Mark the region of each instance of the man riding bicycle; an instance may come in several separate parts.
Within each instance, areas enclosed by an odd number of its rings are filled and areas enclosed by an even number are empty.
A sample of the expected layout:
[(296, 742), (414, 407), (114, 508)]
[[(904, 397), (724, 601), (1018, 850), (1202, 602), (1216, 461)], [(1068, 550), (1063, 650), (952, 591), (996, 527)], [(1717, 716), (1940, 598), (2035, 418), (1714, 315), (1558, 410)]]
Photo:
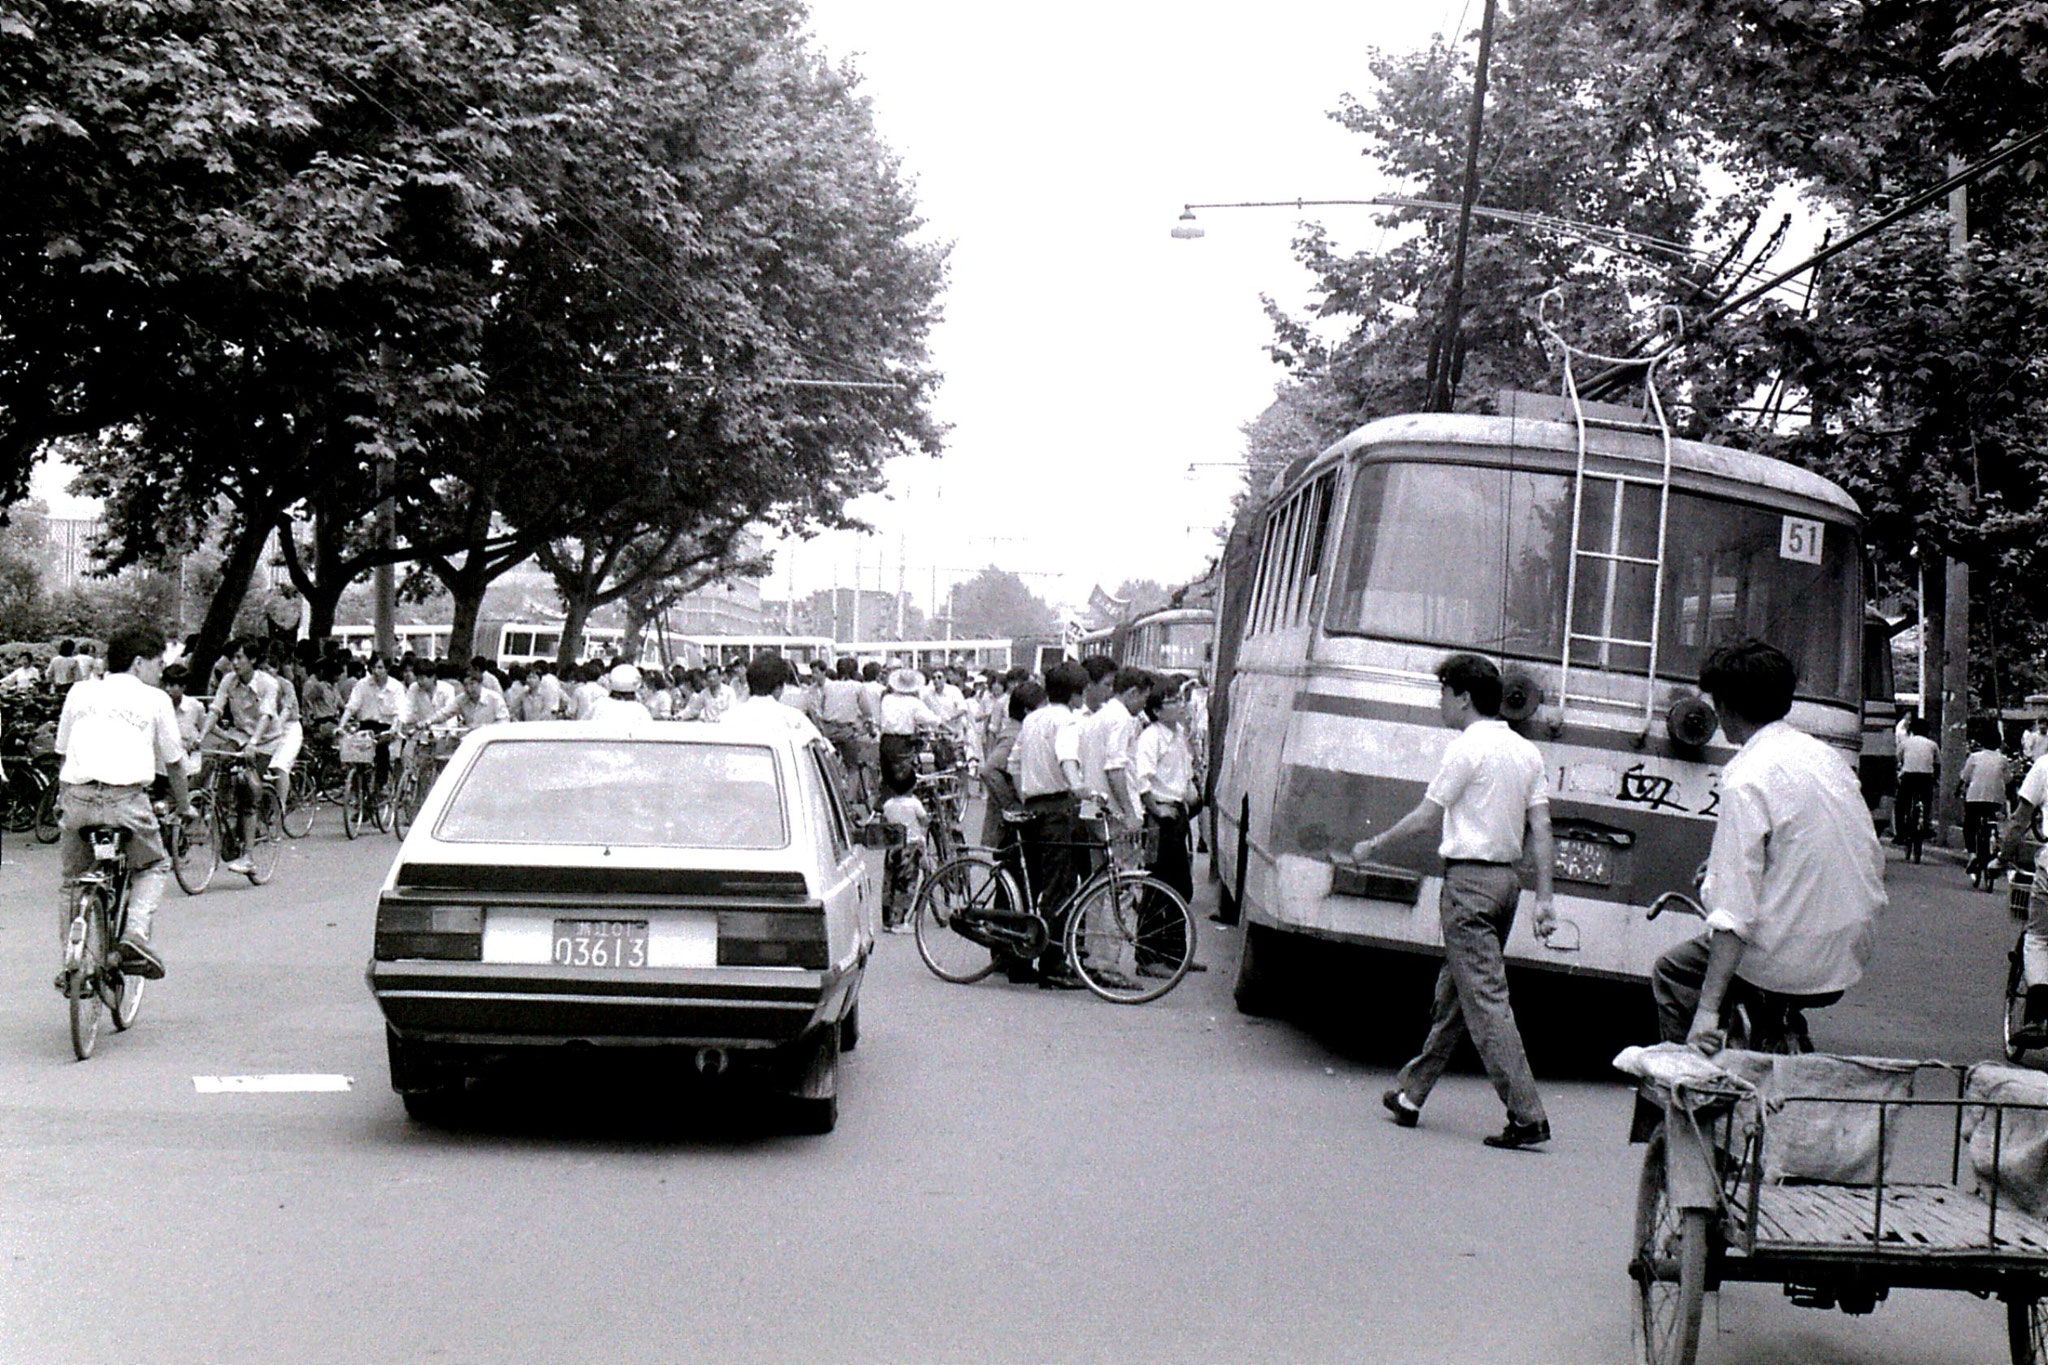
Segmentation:
[(356, 681), (341, 715), (343, 729), (361, 728), (375, 736), (374, 778), (377, 791), (386, 789), (390, 773), (390, 748), (395, 729), (407, 716), (408, 702), (404, 684), (390, 674), (382, 655), (372, 654), (365, 677)]
[(1721, 772), (1719, 815), (1701, 890), (1709, 933), (1665, 952), (1651, 972), (1663, 1040), (1683, 1041), (1710, 1055), (1726, 1044), (1723, 1010), (1744, 999), (1790, 1006), (1832, 1004), (1862, 976), (1875, 944), (1877, 917), (1886, 904), (1881, 849), (1853, 767), (1837, 750), (1786, 723), (1798, 678), (1786, 654), (1754, 638), (1714, 650), (1703, 665), (1699, 683), (1720, 714), (1722, 730), (1739, 748)]
[[(129, 908), (120, 947), (126, 971), (148, 980), (164, 976), (164, 963), (149, 943), (151, 923), (171, 873), (149, 793), (152, 780), (161, 770), (182, 818), (194, 818), (185, 778), (185, 753), (170, 697), (156, 687), (165, 640), (160, 632), (137, 625), (114, 631), (108, 645), (108, 675), (76, 682), (67, 695), (58, 725), (56, 750), (65, 757), (60, 772), (60, 942), (68, 937), (77, 895), (77, 880), (92, 864), (91, 848), (81, 833), (89, 826), (118, 826), (128, 833), (127, 855), (131, 871)], [(58, 989), (66, 988), (64, 975), (59, 973)]]
[(224, 674), (200, 739), (203, 745), (209, 736), (217, 735), (237, 753), (236, 796), (239, 851), (236, 857), (221, 864), (226, 870), (246, 875), (253, 870), (248, 854), (254, 841), (256, 812), (266, 771), (271, 765), (285, 735), (276, 677), (257, 669), (257, 656), (265, 648), (261, 642), (243, 638), (229, 647), (229, 671)]

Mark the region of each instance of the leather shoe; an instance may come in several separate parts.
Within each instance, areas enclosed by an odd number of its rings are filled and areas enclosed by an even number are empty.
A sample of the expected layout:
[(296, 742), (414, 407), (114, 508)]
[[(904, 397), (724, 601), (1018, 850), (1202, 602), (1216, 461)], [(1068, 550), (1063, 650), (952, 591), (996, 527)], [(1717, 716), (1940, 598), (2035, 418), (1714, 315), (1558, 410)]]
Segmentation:
[(1399, 1089), (1390, 1089), (1383, 1093), (1382, 1100), (1383, 1105), (1393, 1117), (1394, 1122), (1399, 1126), (1406, 1128), (1413, 1128), (1419, 1123), (1420, 1109), (1412, 1104)]
[(1546, 1119), (1525, 1124), (1509, 1119), (1501, 1133), (1484, 1137), (1482, 1141), (1486, 1146), (1504, 1149), (1522, 1149), (1549, 1142), (1551, 1138), (1550, 1127)]

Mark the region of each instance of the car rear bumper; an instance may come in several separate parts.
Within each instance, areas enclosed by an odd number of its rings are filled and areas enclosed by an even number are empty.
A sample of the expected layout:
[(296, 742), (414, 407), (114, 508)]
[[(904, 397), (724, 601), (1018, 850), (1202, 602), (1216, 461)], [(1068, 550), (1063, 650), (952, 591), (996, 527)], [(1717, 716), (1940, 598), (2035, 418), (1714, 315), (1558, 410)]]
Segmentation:
[(372, 992), (391, 1027), (408, 1040), (485, 1047), (513, 1047), (586, 1042), (600, 1045), (771, 1048), (794, 1042), (819, 1024), (838, 1020), (850, 1006), (860, 967), (819, 971), (785, 968), (599, 969), (409, 960), (371, 962), (366, 975)]

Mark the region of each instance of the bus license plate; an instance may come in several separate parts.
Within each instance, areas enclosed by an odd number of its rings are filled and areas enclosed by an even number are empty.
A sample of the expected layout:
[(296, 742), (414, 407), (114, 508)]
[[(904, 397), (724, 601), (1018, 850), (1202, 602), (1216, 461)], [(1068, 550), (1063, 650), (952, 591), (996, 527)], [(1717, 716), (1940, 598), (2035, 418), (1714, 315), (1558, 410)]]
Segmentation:
[(553, 922), (552, 961), (557, 965), (581, 967), (644, 967), (648, 965), (648, 920), (578, 920), (558, 919)]
[(1601, 886), (1610, 886), (1614, 878), (1614, 850), (1610, 845), (1581, 840), (1561, 839), (1556, 842), (1554, 852), (1554, 875), (1559, 879)]

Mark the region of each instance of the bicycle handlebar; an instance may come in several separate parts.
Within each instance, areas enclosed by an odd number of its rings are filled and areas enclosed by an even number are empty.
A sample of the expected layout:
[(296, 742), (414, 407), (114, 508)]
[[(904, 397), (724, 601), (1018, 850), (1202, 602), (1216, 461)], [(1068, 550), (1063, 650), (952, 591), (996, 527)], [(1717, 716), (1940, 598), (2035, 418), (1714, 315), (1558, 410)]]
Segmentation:
[(1698, 901), (1683, 892), (1667, 891), (1653, 901), (1646, 912), (1646, 920), (1654, 921), (1667, 909), (1673, 909), (1680, 913), (1688, 914), (1703, 920), (1707, 918), (1707, 911)]

